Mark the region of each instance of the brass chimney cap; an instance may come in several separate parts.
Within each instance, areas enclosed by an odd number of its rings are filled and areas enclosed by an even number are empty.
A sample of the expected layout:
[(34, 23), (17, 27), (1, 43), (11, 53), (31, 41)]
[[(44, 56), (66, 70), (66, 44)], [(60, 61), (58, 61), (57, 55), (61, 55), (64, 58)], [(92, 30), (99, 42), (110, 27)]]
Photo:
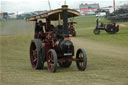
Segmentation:
[(68, 5), (62, 5), (62, 8), (63, 10), (68, 9)]

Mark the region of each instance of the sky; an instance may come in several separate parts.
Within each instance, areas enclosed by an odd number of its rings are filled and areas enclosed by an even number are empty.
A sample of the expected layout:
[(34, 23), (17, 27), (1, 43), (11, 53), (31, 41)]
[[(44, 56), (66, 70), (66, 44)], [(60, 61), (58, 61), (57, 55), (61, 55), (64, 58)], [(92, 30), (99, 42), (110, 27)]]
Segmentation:
[[(48, 0), (0, 0), (0, 11), (5, 12), (11, 12), (9, 13), (14, 12), (29, 12), (36, 11), (49, 10)], [(113, 0), (66, 0), (66, 4), (71, 8), (76, 9), (77, 7), (77, 9), (79, 8), (79, 4), (82, 3), (89, 3), (87, 4), (99, 3), (100, 5), (100, 7), (112, 6), (113, 4)], [(63, 5), (65, 1), (65, 0), (49, 0), (51, 5), (51, 9), (53, 9), (60, 8), (62, 4)], [(115, 0), (116, 2), (116, 6), (119, 6), (124, 4), (128, 4), (128, 0)]]

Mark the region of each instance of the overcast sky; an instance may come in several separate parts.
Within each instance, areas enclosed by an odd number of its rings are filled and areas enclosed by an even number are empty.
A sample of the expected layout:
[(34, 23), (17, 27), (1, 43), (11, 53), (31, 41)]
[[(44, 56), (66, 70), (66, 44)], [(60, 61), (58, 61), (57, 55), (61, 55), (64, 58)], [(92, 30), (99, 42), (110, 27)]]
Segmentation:
[[(48, 0), (0, 0), (1, 1), (0, 4), (0, 8), (2, 12), (30, 12), (40, 10), (49, 10)], [(100, 5), (100, 7), (111, 6), (112, 6), (113, 2), (113, 0), (66, 0), (66, 2), (67, 6), (68, 4), (70, 8), (79, 8), (79, 4), (82, 3), (90, 3), (88, 4), (95, 3), (99, 3)], [(60, 8), (62, 4), (63, 5), (65, 1), (65, 0), (49, 0), (51, 5), (52, 10), (53, 9)], [(121, 4), (125, 4), (127, 3), (128, 5), (128, 0), (115, 0), (116, 2), (116, 6), (123, 5)]]

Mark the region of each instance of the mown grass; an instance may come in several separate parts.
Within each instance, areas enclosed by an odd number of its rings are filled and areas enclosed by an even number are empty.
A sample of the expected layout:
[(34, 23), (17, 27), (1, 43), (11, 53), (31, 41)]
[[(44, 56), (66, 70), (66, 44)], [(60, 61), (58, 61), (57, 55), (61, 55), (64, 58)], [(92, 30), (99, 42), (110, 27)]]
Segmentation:
[[(78, 37), (91, 40), (95, 42), (99, 42), (97, 41), (102, 42), (108, 44), (119, 45), (124, 46), (128, 46), (127, 44), (128, 42), (128, 37), (127, 37), (128, 35), (128, 22), (123, 22), (125, 23), (121, 22), (116, 24), (122, 24), (127, 25), (127, 27), (120, 27), (120, 28), (119, 32), (113, 35), (112, 33), (112, 35), (107, 33), (103, 30), (103, 32), (101, 29), (100, 35), (94, 35), (93, 31), (96, 26), (96, 18), (95, 16), (91, 17), (90, 16), (84, 17), (83, 16), (78, 18), (75, 20), (79, 23), (76, 25), (76, 29), (77, 31)], [(106, 20), (102, 17), (101, 16), (101, 21), (104, 22), (108, 22), (110, 21)]]
[[(93, 30), (95, 26), (95, 17), (79, 17), (75, 19), (78, 23), (76, 27), (78, 38), (82, 44), (81, 45), (75, 44), (75, 47), (78, 48), (83, 44), (83, 48), (86, 49), (88, 57), (88, 63), (87, 68), (86, 70), (82, 72), (78, 71), (74, 61), (70, 68), (64, 69), (58, 67), (56, 73), (49, 73), (47, 70), (47, 64), (45, 64), (45, 66), (44, 70), (33, 70), (31, 67), (29, 59), (29, 48), (30, 42), (33, 38), (33, 31), (34, 27), (32, 22), (18, 21), (7, 21), (2, 24), (3, 28), (10, 31), (3, 33), (0, 28), (1, 33), (0, 40), (0, 63), (1, 61), (0, 68), (0, 73), (1, 79), (0, 84), (3, 85), (127, 85), (128, 83), (128, 55), (123, 54), (122, 52), (118, 54), (119, 53), (113, 53), (116, 51), (110, 51), (105, 48), (100, 50), (100, 49), (93, 48), (89, 42), (96, 45), (102, 44), (100, 45), (107, 47), (109, 45), (110, 49), (112, 45), (114, 50), (117, 47), (122, 49), (124, 48), (124, 46), (126, 50), (128, 47), (127, 42), (128, 44), (128, 37), (127, 39), (128, 29), (126, 28), (121, 28), (120, 32), (114, 35), (111, 35), (104, 32), (97, 36), (93, 34)], [(89, 46), (85, 46), (87, 45), (82, 43), (87, 42)], [(115, 48), (114, 47), (113, 44), (117, 44), (115, 45), (116, 47)]]
[[(2, 22), (0, 22), (0, 35), (14, 35), (14, 34), (24, 34), (24, 33), (28, 33), (28, 34), (31, 33), (31, 31), (34, 31), (32, 29), (34, 29), (34, 22), (27, 22), (25, 20), (7, 20), (7, 21), (2, 21)], [(28, 23), (28, 24), (25, 24)], [(29, 24), (29, 23), (31, 23)], [(30, 24), (32, 24), (30, 25)]]

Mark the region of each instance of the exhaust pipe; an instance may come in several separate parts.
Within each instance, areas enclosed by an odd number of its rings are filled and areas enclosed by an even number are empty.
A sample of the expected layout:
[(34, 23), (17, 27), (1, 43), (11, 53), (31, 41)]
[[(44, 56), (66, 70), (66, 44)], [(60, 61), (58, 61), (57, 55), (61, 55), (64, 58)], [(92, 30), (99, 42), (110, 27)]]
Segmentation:
[(63, 27), (64, 37), (69, 37), (68, 30), (68, 6), (66, 5), (62, 5), (62, 11), (63, 23)]

